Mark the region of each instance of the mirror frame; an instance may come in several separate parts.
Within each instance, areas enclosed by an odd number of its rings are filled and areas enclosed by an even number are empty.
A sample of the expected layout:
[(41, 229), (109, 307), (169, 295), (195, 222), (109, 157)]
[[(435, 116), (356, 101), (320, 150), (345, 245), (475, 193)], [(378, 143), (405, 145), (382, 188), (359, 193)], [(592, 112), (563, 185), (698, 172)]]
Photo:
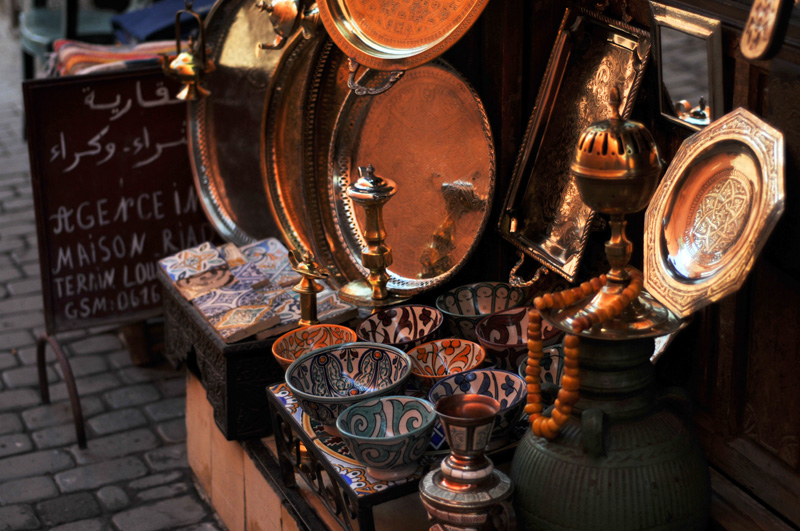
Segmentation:
[(724, 116), (724, 92), (722, 72), (723, 55), (722, 50), (721, 21), (681, 9), (650, 1), (654, 24), (653, 32), (655, 57), (658, 67), (659, 93), (659, 100), (660, 112), (663, 117), (672, 122), (696, 131), (702, 130), (704, 126), (695, 125), (670, 114), (665, 107), (665, 99), (662, 68), (663, 64), (661, 52), (661, 28), (666, 27), (706, 40), (708, 71), (709, 100), (708, 105), (712, 113), (710, 123)]

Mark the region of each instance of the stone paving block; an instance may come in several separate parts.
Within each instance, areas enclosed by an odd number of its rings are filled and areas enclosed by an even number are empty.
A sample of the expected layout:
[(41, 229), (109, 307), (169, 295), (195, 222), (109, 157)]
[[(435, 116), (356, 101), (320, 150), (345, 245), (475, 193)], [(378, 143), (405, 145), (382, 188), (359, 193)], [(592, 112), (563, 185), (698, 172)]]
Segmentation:
[[(36, 430), (47, 427), (61, 424), (70, 423), (73, 421), (72, 411), (70, 402), (62, 401), (36, 407), (22, 412), (22, 418), (26, 426), (30, 430)], [(86, 397), (81, 399), (81, 407), (85, 419), (103, 411), (104, 407), (101, 401), (96, 397)]]
[(72, 492), (96, 488), (120, 481), (134, 479), (148, 474), (147, 466), (139, 459), (135, 457), (127, 457), (79, 467), (56, 474), (54, 480), (62, 492)]
[(22, 423), (19, 416), (15, 413), (7, 413), (5, 414), (0, 414), (0, 434), (5, 434), (9, 433), (22, 431)]
[(147, 428), (119, 433), (101, 438), (89, 439), (87, 449), (81, 449), (75, 444), (68, 449), (74, 456), (78, 464), (83, 465), (125, 456), (131, 454), (153, 449), (159, 446), (160, 442), (154, 433)]
[[(79, 396), (89, 395), (106, 391), (110, 389), (119, 387), (120, 383), (118, 379), (115, 375), (108, 373), (104, 373), (81, 378), (77, 378), (76, 383)], [(67, 399), (68, 395), (65, 383), (59, 383), (50, 386), (51, 399), (55, 401)]]
[(28, 346), (35, 344), (35, 340), (28, 330), (18, 330), (0, 334), (0, 350), (8, 350)]
[(120, 340), (116, 335), (109, 334), (94, 336), (71, 343), (68, 347), (70, 351), (76, 355), (80, 355), (102, 353), (118, 350), (122, 347)]
[(100, 518), (94, 518), (92, 519), (83, 520), (60, 525), (49, 530), (52, 531), (103, 531), (111, 529), (109, 525), (106, 524), (104, 519)]
[(118, 373), (121, 380), (126, 383), (133, 384), (160, 380), (173, 376), (178, 373), (170, 367), (165, 366), (162, 368), (150, 368), (131, 366), (121, 369)]
[(15, 355), (11, 354), (0, 354), (0, 370), (5, 370), (12, 367), (16, 367), (18, 365), (18, 361)]
[(50, 526), (81, 520), (99, 515), (101, 512), (100, 508), (93, 496), (89, 493), (77, 493), (56, 498), (38, 503), (35, 508), (37, 513), (44, 524)]
[(61, 447), (77, 442), (77, 436), (74, 423), (71, 423), (47, 428), (32, 433), (32, 437), (35, 444), (38, 449)]
[(197, 523), (207, 515), (205, 508), (195, 499), (189, 495), (177, 498), (165, 500), (157, 503), (140, 507), (127, 511), (119, 513), (113, 517), (112, 521), (120, 531), (153, 531), (172, 528)]
[(0, 457), (5, 457), (29, 451), (33, 448), (30, 438), (25, 433), (15, 433), (17, 434), (12, 434), (0, 436)]
[(24, 388), (22, 389), (17, 389), (0, 392), (0, 411), (5, 411), (18, 409), (30, 406), (41, 402), (40, 395), (32, 389), (28, 388)]
[(184, 418), (180, 418), (162, 423), (156, 426), (156, 431), (166, 443), (176, 443), (185, 441), (187, 436), (186, 423)]
[[(18, 359), (25, 365), (34, 365), (37, 363), (36, 358), (35, 337), (39, 337), (34, 334), (30, 334), (34, 339), (32, 346), (18, 349), (17, 354)], [(52, 349), (48, 347), (45, 350), (45, 361), (47, 365), (51, 364), (57, 360), (56, 356)], [(30, 333), (26, 329), (25, 333)]]
[(27, 209), (32, 209), (34, 206), (32, 199), (28, 198), (17, 198), (15, 199), (7, 200), (2, 203), (5, 210), (7, 211), (11, 211)]
[(12, 265), (0, 267), (0, 282), (6, 282), (22, 278), (23, 274), (18, 268)]
[(43, 312), (39, 311), (35, 312), (15, 313), (14, 314), (0, 315), (0, 333), (5, 333), (6, 331), (10, 331), (24, 329), (28, 330), (31, 329), (44, 326), (44, 319)]
[(41, 281), (38, 279), (32, 279), (28, 278), (9, 282), (7, 286), (11, 295), (19, 295), (33, 293), (41, 293)]
[[(38, 389), (39, 382), (38, 375), (38, 370), (36, 366), (27, 366), (3, 371), (2, 375), (2, 379), (7, 388), (35, 387)], [(51, 367), (47, 365), (46, 371), (48, 382), (51, 383), (58, 381), (59, 377), (55, 370)]]
[(158, 472), (168, 470), (180, 468), (188, 468), (188, 463), (186, 453), (186, 444), (177, 444), (159, 448), (146, 453), (144, 457), (151, 469)]
[(26, 477), (37, 476), (43, 474), (54, 473), (72, 467), (74, 463), (71, 457), (65, 452), (61, 450), (46, 450), (5, 458), (0, 460), (0, 481), (4, 481)]
[(141, 491), (137, 495), (138, 499), (146, 501), (159, 499), (163, 499), (180, 495), (190, 491), (190, 486), (186, 483), (180, 482)]
[(43, 301), (42, 296), (38, 294), (33, 295), (19, 296), (0, 301), (0, 315), (11, 314), (15, 314), (19, 312), (24, 312), (37, 310), (41, 310), (43, 307)]
[(128, 487), (136, 490), (147, 489), (164, 484), (173, 482), (182, 477), (182, 472), (177, 471), (167, 473), (155, 474), (139, 479), (133, 481), (128, 484)]
[(145, 404), (160, 399), (160, 394), (157, 388), (150, 384), (144, 384), (140, 385), (130, 386), (105, 393), (102, 397), (110, 407), (114, 409), (120, 409)]
[(124, 490), (117, 486), (104, 486), (96, 492), (96, 496), (104, 509), (109, 512), (116, 512), (128, 506), (130, 500)]
[(96, 434), (101, 436), (146, 425), (148, 422), (143, 413), (134, 407), (129, 409), (117, 410), (99, 415), (88, 420), (87, 424)]
[(40, 275), (40, 264), (37, 262), (31, 262), (33, 263), (25, 264), (22, 268), (23, 272), (25, 276), (38, 278)]
[(11, 252), (14, 263), (19, 266), (31, 263), (39, 264), (39, 255), (36, 241), (32, 236), (28, 236), (29, 247), (25, 249), (17, 249)]
[(32, 509), (25, 505), (11, 505), (13, 506), (0, 507), (0, 531), (24, 531), (38, 528), (40, 524)]
[(185, 416), (185, 398), (183, 397), (163, 400), (145, 406), (145, 411), (150, 418), (157, 422)]
[[(102, 372), (106, 370), (108, 366), (107, 362), (102, 355), (93, 355), (91, 356), (87, 356), (75, 357), (70, 359), (70, 367), (74, 377), (78, 378)], [(55, 368), (61, 378), (63, 378), (63, 372), (59, 363), (55, 367)]]
[[(13, 237), (0, 240), (0, 252), (4, 253), (18, 249), (22, 249), (26, 246), (25, 239), (18, 237)], [(4, 208), (7, 203), (6, 203), (3, 204)]]
[(186, 392), (186, 377), (182, 375), (177, 377), (157, 382), (157, 384), (162, 393), (166, 397), (174, 397), (185, 396)]
[[(4, 227), (2, 233), (4, 237), (18, 236), (22, 236), (30, 234), (34, 234), (36, 231), (36, 227), (35, 223), (21, 223), (17, 224), (11, 225)], [(3, 193), (0, 193), (0, 201), (2, 201), (2, 197)]]
[(109, 363), (112, 367), (117, 369), (134, 365), (130, 355), (128, 351), (122, 350), (123, 351), (114, 352), (107, 355), (107, 359)]
[(16, 480), (0, 484), (0, 505), (8, 505), (17, 503), (32, 502), (54, 497), (58, 495), (58, 491), (52, 479), (46, 476), (35, 477)]

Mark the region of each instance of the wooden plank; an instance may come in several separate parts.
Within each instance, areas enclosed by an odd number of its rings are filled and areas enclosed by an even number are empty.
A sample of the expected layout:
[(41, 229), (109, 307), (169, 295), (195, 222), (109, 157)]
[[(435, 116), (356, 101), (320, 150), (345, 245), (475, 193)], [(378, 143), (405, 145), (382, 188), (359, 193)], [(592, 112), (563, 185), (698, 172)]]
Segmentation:
[(792, 528), (764, 507), (751, 497), (747, 495), (716, 470), (710, 469), (712, 489), (711, 514), (712, 521), (715, 528), (731, 531), (753, 531), (757, 530), (770, 531), (790, 531)]

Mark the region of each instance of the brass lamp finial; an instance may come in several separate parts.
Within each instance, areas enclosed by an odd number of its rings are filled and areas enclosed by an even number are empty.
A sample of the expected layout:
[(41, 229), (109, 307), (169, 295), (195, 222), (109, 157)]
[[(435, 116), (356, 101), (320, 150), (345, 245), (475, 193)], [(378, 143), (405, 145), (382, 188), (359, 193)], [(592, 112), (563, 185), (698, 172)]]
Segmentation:
[[(193, 0), (185, 0), (185, 9), (177, 11), (175, 18), (176, 55), (163, 55), (161, 63), (164, 74), (175, 79), (184, 84), (183, 88), (176, 97), (185, 101), (195, 100), (209, 96), (210, 92), (199, 84), (204, 76), (212, 72), (215, 68), (212, 62), (207, 59), (205, 34), (203, 22), (198, 14), (192, 10)], [(185, 13), (193, 16), (197, 22), (199, 29), (199, 42), (195, 43), (190, 36), (188, 50), (181, 53), (181, 39), (180, 16)]]

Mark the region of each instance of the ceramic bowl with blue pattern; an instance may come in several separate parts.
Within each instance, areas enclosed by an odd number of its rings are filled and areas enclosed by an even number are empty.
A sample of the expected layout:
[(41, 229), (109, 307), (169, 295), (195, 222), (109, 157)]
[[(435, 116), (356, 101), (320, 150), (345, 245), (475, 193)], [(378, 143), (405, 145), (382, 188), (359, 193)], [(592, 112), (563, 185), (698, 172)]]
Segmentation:
[(424, 305), (403, 305), (377, 311), (362, 321), (356, 328), (356, 332), (360, 340), (386, 344), (400, 349), (406, 352), (417, 346), (437, 338), (444, 319), (443, 315), (437, 309)]
[(476, 342), (478, 341), (475, 330), (477, 323), (487, 315), (523, 304), (526, 296), (525, 291), (501, 282), (482, 282), (458, 287), (444, 293), (436, 299), (436, 308), (443, 313), (451, 333), (457, 337)]
[(306, 414), (313, 419), (323, 424), (327, 432), (338, 436), (335, 426), (338, 416), (351, 405), (367, 399), (404, 392), (406, 382), (411, 374), (411, 361), (407, 354), (398, 349), (378, 343), (346, 343), (313, 351), (294, 361), (286, 371), (286, 383)]
[[(485, 317), (478, 322), (475, 329), (479, 344), (485, 349), (488, 358), (495, 360), (497, 368), (513, 371), (517, 368), (523, 356), (527, 356), (528, 350), (527, 346), (529, 317), (530, 306), (523, 306), (500, 311)], [(543, 345), (548, 346), (556, 342), (564, 334), (544, 320), (541, 325)]]
[(526, 402), (527, 394), (527, 387), (524, 379), (517, 374), (508, 371), (497, 369), (479, 369), (471, 371), (454, 374), (443, 379), (433, 386), (429, 394), (429, 401), (435, 405), (439, 398), (456, 394), (478, 394), (491, 397), (498, 401), (501, 407), (500, 411), (496, 417), (489, 446), (490, 449), (498, 448), (507, 442), (510, 430), (520, 418)]
[(412, 376), (420, 390), (424, 393), (428, 393), (433, 385), (445, 377), (455, 373), (471, 370), (480, 367), (485, 357), (484, 349), (476, 343), (465, 340), (451, 338), (431, 341), (414, 348), (408, 354), (412, 361)]
[(367, 467), (367, 474), (378, 480), (393, 481), (407, 477), (417, 469), (417, 462), (429, 445), (436, 417), (433, 406), (426, 400), (409, 396), (387, 396), (363, 401), (347, 408), (339, 417), (336, 424), (341, 437), (356, 459)]

